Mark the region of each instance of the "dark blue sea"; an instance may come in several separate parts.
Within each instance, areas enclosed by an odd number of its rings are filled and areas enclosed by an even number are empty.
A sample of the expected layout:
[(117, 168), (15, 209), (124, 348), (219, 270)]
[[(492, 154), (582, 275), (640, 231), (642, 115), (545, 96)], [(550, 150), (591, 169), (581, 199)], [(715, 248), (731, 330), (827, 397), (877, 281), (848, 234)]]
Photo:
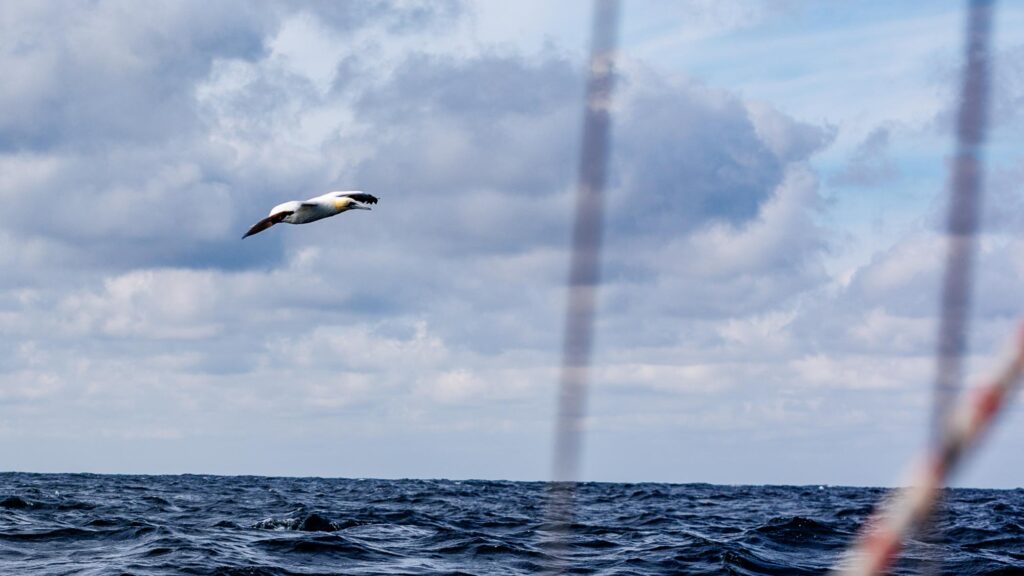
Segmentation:
[[(545, 521), (547, 486), (542, 483), (475, 481), (176, 476), (126, 476), (0, 473), (0, 575), (111, 575), (200, 574), (204, 575), (451, 574), (535, 574), (556, 567), (572, 574), (708, 574), (777, 575), (823, 574), (837, 559), (884, 491), (872, 488), (587, 483), (578, 486), (575, 520), (566, 534)], [(949, 511), (943, 520), (943, 538), (933, 543), (912, 542), (896, 573), (916, 574), (922, 559), (945, 558), (944, 573), (962, 575), (1024, 574), (1024, 491), (961, 490), (949, 490)], [(559, 537), (568, 538), (568, 546), (555, 545)]]

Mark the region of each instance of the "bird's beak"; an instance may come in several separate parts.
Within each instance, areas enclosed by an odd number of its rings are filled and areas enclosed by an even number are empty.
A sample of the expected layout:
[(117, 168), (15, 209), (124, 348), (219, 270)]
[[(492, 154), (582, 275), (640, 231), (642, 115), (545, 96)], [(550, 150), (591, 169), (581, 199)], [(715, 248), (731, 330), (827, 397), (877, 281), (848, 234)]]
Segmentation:
[(367, 206), (357, 205), (355, 205), (354, 208), (356, 209), (371, 210), (371, 208)]

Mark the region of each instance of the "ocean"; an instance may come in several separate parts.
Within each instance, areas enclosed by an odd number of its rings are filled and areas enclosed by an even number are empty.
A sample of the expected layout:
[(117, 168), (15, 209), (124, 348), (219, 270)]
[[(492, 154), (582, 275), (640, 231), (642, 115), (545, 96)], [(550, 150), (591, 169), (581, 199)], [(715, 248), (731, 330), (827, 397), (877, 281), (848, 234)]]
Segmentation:
[[(552, 545), (556, 527), (545, 522), (547, 484), (531, 482), (183, 476), (0, 473), (0, 575), (152, 575), (177, 574), (259, 576), (351, 574), (443, 574), (510, 575), (543, 573), (554, 566), (573, 574), (642, 575), (667, 574), (822, 575), (834, 564), (885, 490), (877, 488), (814, 486), (724, 486), (701, 484), (640, 484), (586, 483), (578, 486), (575, 517), (565, 546)], [(944, 557), (943, 573), (962, 575), (1024, 574), (1024, 490), (948, 490), (948, 512), (941, 521), (942, 537), (934, 542), (912, 542), (894, 574), (917, 574), (923, 560)]]

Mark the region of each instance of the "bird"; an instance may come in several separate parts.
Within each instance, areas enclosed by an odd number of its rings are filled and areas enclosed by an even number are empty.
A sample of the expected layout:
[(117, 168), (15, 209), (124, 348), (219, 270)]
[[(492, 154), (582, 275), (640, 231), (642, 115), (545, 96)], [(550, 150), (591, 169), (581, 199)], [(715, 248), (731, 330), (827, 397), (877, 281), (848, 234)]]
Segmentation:
[(280, 204), (274, 207), (267, 216), (252, 226), (242, 237), (243, 239), (263, 231), (276, 224), (283, 222), (291, 224), (305, 224), (342, 213), (351, 210), (371, 210), (366, 204), (378, 204), (378, 197), (359, 191), (334, 191), (303, 201), (291, 201)]

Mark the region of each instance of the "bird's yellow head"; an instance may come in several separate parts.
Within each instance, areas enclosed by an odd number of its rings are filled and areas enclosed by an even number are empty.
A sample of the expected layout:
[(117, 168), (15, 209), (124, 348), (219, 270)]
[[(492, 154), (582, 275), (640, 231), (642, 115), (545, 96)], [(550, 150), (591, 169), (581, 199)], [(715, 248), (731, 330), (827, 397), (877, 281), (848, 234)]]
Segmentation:
[(333, 200), (335, 209), (339, 212), (356, 209), (362, 209), (369, 210), (370, 208), (361, 204), (352, 198), (345, 195), (341, 195), (334, 198)]

